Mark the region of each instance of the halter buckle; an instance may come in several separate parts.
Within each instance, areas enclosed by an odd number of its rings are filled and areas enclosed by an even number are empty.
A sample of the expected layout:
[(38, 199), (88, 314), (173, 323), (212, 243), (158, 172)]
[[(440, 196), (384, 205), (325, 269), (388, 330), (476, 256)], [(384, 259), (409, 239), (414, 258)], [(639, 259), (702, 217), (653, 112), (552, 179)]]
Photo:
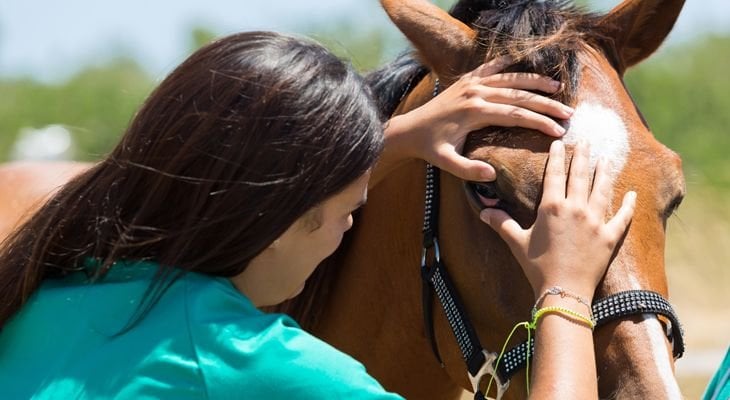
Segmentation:
[[(477, 375), (467, 374), (472, 385), (473, 391), (475, 394), (479, 392), (479, 385), (483, 378), (488, 375), (491, 376), (496, 384), (497, 394), (496, 400), (500, 400), (508, 388), (510, 381), (502, 382), (500, 377), (495, 368), (495, 364), (498, 357), (497, 353), (489, 352), (482, 350), (482, 353), (484, 357), (484, 361), (481, 367), (476, 374)], [(485, 393), (484, 398), (488, 399), (488, 393)]]

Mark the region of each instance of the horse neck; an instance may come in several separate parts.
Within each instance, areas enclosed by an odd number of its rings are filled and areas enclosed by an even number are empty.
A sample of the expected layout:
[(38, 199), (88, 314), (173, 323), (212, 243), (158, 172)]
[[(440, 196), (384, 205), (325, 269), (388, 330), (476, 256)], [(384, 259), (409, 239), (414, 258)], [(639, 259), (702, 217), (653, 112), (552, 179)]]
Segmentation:
[(0, 168), (0, 214), (0, 243), (4, 240), (13, 230), (27, 219), (35, 211), (61, 186), (91, 166), (91, 164), (75, 162), (36, 162), (28, 161), (3, 164)]
[(423, 162), (413, 160), (392, 173), (368, 193), (368, 202), (354, 226), (351, 239), (339, 255), (338, 277), (313, 333), (362, 362), (370, 373), (388, 389), (399, 393), (407, 398), (423, 398), (458, 399), (463, 391), (451, 381), (437, 362), (424, 335), (421, 301), (420, 259), (425, 167)]

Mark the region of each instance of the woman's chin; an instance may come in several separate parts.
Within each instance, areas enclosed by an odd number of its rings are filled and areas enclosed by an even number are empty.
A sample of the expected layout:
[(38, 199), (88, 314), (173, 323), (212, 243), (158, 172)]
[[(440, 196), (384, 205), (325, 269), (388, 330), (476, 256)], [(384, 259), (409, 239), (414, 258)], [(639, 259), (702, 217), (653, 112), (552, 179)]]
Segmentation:
[(289, 299), (291, 299), (299, 295), (304, 290), (305, 284), (306, 283), (302, 283), (288, 298)]

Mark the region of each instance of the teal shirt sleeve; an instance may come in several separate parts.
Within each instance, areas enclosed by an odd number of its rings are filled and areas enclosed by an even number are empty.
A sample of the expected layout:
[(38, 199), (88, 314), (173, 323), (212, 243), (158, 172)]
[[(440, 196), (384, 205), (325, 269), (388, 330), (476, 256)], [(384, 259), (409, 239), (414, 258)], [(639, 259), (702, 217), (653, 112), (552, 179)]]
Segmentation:
[(707, 387), (702, 399), (705, 400), (726, 400), (730, 399), (730, 346), (727, 351), (724, 359)]
[(188, 306), (191, 337), (209, 399), (243, 398), (248, 399), (354, 399), (390, 400), (403, 398), (398, 395), (386, 392), (378, 382), (368, 374), (362, 364), (301, 329), (292, 319), (284, 315), (262, 313), (237, 292), (230, 292), (226, 299), (219, 291), (215, 298), (200, 298), (199, 294), (207, 291), (194, 290), (187, 293), (194, 300)]

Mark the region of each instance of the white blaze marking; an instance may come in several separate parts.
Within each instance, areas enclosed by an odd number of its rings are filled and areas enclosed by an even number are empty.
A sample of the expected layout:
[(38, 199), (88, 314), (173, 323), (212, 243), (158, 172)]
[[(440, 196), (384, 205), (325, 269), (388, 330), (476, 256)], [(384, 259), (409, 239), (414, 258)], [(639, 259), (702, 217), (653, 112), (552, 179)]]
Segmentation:
[[(679, 400), (683, 398), (671, 366), (671, 357), (668, 353), (665, 340), (666, 334), (663, 326), (654, 314), (643, 314), (641, 323), (637, 325), (638, 332), (637, 339), (632, 343), (640, 348), (630, 350), (638, 354), (649, 354), (651, 358), (649, 362), (653, 361), (654, 367), (665, 391), (664, 398), (673, 400), (675, 399)], [(625, 275), (627, 286), (627, 290), (640, 290), (645, 288), (636, 277), (634, 272), (630, 268)], [(628, 253), (624, 253), (623, 258), (623, 265), (634, 265), (634, 261), (629, 258)], [(645, 336), (639, 339), (639, 335)], [(626, 242), (624, 246), (630, 245)]]
[[(638, 281), (633, 274), (633, 270), (632, 273), (626, 275), (627, 280), (630, 282), (628, 291), (629, 290), (641, 290), (644, 288), (643, 287)], [(628, 256), (624, 258), (628, 261)], [(629, 264), (632, 265), (634, 264)]]
[(591, 148), (590, 165), (594, 167), (599, 157), (604, 156), (610, 163), (610, 176), (614, 181), (624, 167), (629, 153), (628, 130), (619, 115), (614, 111), (602, 105), (585, 101), (577, 106), (573, 115), (567, 123), (566, 127), (567, 131), (562, 140), (567, 145), (575, 145), (581, 139), (589, 143)]
[(647, 340), (649, 343), (651, 352), (659, 378), (662, 380), (666, 395), (665, 399), (675, 399), (679, 400), (683, 398), (671, 367), (665, 341), (665, 332), (659, 320), (653, 315), (645, 315), (641, 324), (646, 330)]
[[(612, 180), (616, 179), (626, 163), (630, 149), (628, 137), (629, 133), (623, 121), (616, 112), (600, 104), (589, 102), (583, 102), (576, 107), (575, 112), (566, 125), (567, 132), (562, 139), (566, 145), (575, 145), (581, 139), (589, 143), (591, 147), (590, 164), (593, 168), (600, 157), (606, 158), (610, 165), (610, 175)], [(655, 370), (662, 382), (665, 389), (667, 399), (683, 399), (672, 370), (665, 340), (665, 332), (659, 320), (653, 315), (643, 315), (644, 319), (639, 325), (644, 338), (633, 342), (642, 346), (648, 344), (648, 348), (636, 350), (649, 350), (650, 357), (655, 364)], [(630, 289), (642, 289), (642, 285), (630, 271), (626, 276)], [(624, 262), (633, 265), (627, 260), (628, 254), (624, 253)]]

